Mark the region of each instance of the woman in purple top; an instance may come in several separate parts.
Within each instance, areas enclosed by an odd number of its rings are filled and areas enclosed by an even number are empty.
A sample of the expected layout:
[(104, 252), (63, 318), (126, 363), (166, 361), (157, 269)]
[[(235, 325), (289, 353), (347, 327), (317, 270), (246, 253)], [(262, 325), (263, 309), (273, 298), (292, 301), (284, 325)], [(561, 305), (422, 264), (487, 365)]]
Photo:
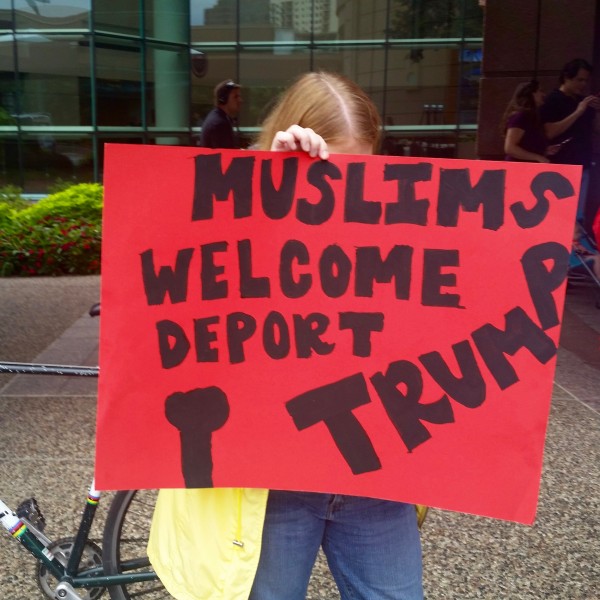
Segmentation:
[(505, 111), (501, 125), (503, 134), (505, 138), (504, 148), (506, 155), (505, 160), (549, 163), (548, 156), (557, 152), (560, 146), (549, 146), (539, 114), (539, 108), (543, 102), (544, 96), (539, 84), (535, 79), (518, 85)]

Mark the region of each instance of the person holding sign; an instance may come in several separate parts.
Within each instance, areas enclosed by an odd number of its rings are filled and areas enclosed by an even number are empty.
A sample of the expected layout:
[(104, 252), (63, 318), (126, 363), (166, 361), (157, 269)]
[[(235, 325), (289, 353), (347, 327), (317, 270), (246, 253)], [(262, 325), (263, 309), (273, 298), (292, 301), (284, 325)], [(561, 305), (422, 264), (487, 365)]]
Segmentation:
[[(358, 598), (373, 600), (415, 600), (423, 597), (421, 577), (421, 549), (414, 506), (395, 502), (350, 496), (284, 491), (271, 491), (268, 498), (259, 565), (250, 596), (250, 600), (299, 600), (304, 599), (318, 549), (322, 547), (343, 599)], [(338, 75), (320, 72), (303, 75), (283, 96), (263, 125), (257, 148), (284, 151), (301, 150), (325, 160), (330, 153), (371, 154), (379, 150), (380, 118), (372, 101), (356, 84)]]
[[(423, 596), (421, 547), (415, 507), (405, 503), (348, 495), (279, 490), (205, 488), (207, 489), (161, 490), (155, 511), (148, 551), (151, 562), (169, 592), (180, 600), (208, 598), (264, 600), (304, 600), (319, 547), (323, 550), (343, 600), (421, 600)], [(255, 148), (260, 150), (305, 152), (326, 161), (330, 153), (353, 154), (374, 154), (379, 150), (381, 122), (376, 107), (364, 91), (353, 82), (337, 74), (315, 72), (302, 75), (282, 96), (264, 123)]]

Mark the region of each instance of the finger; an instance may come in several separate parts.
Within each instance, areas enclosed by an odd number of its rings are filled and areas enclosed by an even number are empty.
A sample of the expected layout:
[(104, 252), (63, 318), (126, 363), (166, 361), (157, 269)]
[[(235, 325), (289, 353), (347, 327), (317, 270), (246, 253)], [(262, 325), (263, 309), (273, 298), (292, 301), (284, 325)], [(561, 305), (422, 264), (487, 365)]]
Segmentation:
[(294, 137), (297, 143), (299, 148), (305, 152), (310, 153), (313, 148), (315, 133), (314, 135), (314, 131), (309, 128), (304, 128), (297, 125), (293, 125), (288, 128), (287, 132)]
[(272, 151), (293, 151), (298, 149), (296, 139), (292, 133), (288, 131), (281, 131), (277, 132), (273, 140), (271, 148)]
[(322, 159), (326, 160), (329, 156), (327, 145), (324, 139), (310, 128), (304, 128), (297, 125), (292, 125), (285, 131), (281, 131), (276, 134), (272, 143), (271, 150), (280, 151), (288, 151), (301, 150), (308, 153), (312, 157), (318, 156)]
[(325, 140), (313, 130), (309, 128), (304, 128), (298, 135), (300, 139), (302, 149), (312, 157), (316, 157), (318, 156), (322, 159), (328, 159), (329, 154)]
[(328, 159), (329, 153), (327, 144), (324, 139), (313, 131), (309, 129), (310, 140), (311, 144), (311, 148), (310, 155), (314, 157), (318, 156), (320, 158), (324, 160)]

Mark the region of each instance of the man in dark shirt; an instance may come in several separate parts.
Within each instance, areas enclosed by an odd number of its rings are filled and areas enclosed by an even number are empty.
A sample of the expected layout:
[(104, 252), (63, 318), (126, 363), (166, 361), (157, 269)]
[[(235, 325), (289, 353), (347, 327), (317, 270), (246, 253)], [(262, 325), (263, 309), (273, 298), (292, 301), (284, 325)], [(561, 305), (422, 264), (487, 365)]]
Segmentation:
[(577, 218), (581, 222), (585, 217), (585, 202), (589, 179), (589, 168), (592, 156), (592, 136), (596, 110), (600, 109), (600, 99), (594, 95), (586, 95), (592, 69), (591, 65), (584, 59), (574, 59), (563, 67), (559, 80), (559, 87), (547, 95), (540, 109), (540, 113), (546, 134), (551, 144), (561, 144), (560, 150), (550, 158), (551, 162), (562, 164), (578, 164), (583, 166), (583, 172)]
[(209, 113), (203, 122), (199, 145), (208, 148), (230, 149), (239, 148), (237, 137), (234, 127), (235, 120), (240, 111), (242, 100), (240, 90), (241, 86), (231, 80), (226, 80), (216, 86), (214, 92), (214, 99), (215, 107)]

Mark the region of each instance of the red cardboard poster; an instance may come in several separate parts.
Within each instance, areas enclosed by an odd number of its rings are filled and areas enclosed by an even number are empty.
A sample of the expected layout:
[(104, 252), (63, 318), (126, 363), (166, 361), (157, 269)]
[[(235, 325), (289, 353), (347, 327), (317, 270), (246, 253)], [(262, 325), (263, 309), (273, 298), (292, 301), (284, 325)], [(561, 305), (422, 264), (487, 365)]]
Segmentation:
[(328, 162), (298, 154), (129, 145), (106, 145), (99, 402), (97, 436), (97, 484), (100, 489), (176, 487), (253, 487), (343, 493), (399, 500), (526, 523), (534, 521), (580, 175), (576, 166), (381, 156), (333, 155)]

